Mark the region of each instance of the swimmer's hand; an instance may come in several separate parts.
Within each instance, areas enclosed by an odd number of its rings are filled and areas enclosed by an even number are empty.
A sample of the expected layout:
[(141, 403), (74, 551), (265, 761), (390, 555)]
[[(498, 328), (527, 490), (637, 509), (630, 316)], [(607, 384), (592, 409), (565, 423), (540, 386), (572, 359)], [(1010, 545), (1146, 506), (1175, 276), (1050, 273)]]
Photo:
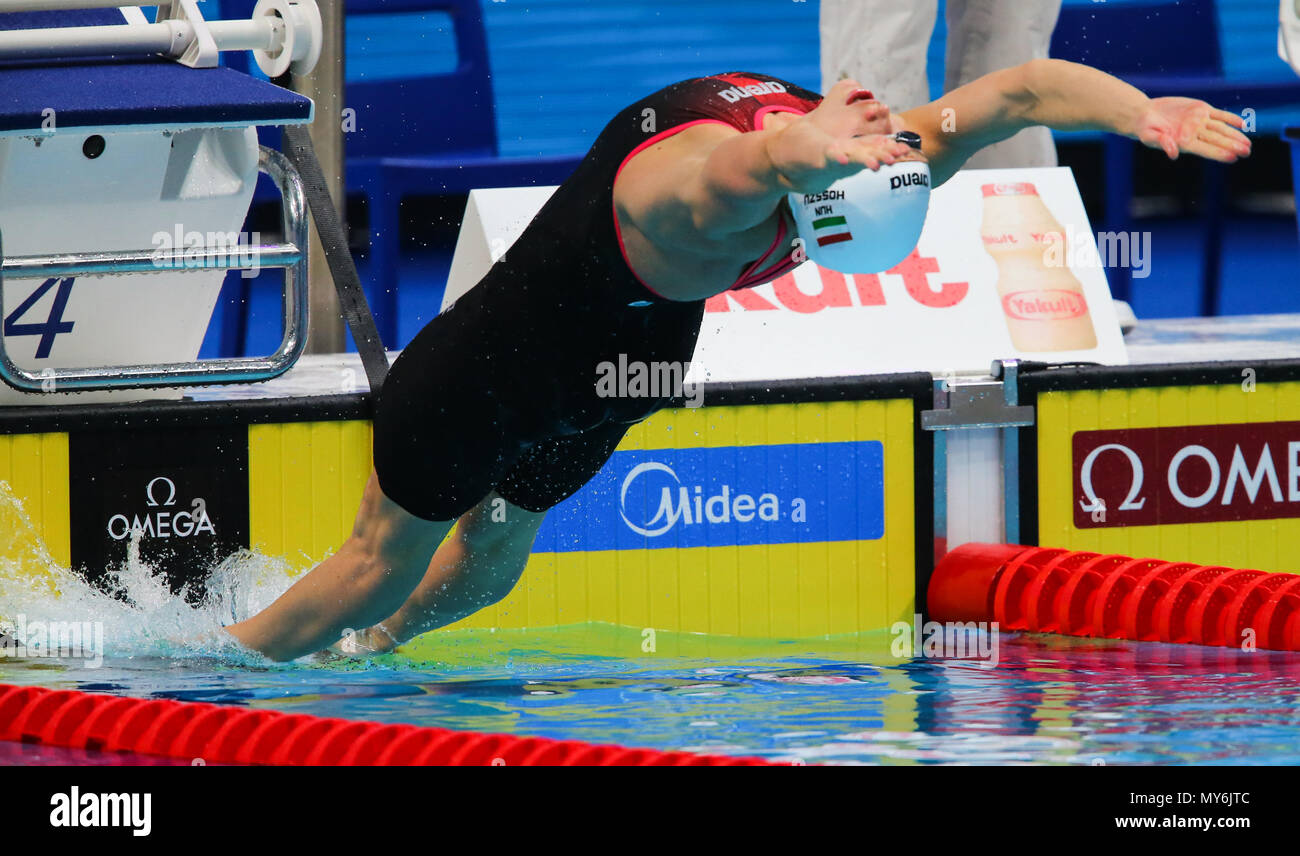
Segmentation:
[(1217, 109), (1198, 99), (1179, 97), (1165, 97), (1150, 100), (1134, 127), (1133, 136), (1149, 147), (1163, 150), (1171, 160), (1176, 160), (1182, 152), (1225, 163), (1231, 163), (1251, 154), (1251, 142), (1242, 131), (1245, 126), (1243, 117), (1234, 113)]
[(766, 141), (766, 152), (787, 190), (799, 192), (819, 192), (840, 178), (855, 174), (865, 168), (876, 170), (883, 164), (892, 164), (913, 154), (911, 148), (889, 136), (898, 126), (887, 107), (874, 99), (852, 80), (843, 80), (835, 85), (815, 109), (793, 121)]

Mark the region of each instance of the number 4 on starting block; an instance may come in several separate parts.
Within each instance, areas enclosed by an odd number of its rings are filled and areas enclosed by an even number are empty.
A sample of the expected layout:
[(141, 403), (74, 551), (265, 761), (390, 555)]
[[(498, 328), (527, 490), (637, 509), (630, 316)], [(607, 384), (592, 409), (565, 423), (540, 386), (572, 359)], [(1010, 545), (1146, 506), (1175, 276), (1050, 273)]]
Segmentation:
[[(50, 357), (55, 338), (62, 333), (71, 333), (75, 322), (62, 320), (75, 278), (69, 277), (64, 279), (52, 278), (46, 280), (3, 320), (3, 335), (10, 337), (31, 336), (41, 336), (34, 356), (38, 359), (46, 359)], [(19, 320), (57, 283), (58, 287), (47, 318), (43, 323), (23, 323)]]

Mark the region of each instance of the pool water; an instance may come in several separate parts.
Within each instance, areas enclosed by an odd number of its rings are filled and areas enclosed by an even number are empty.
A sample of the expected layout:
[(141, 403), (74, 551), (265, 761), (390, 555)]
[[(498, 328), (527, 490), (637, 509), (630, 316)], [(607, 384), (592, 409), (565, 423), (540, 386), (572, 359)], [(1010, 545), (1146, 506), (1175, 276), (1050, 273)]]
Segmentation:
[(998, 662), (991, 668), (976, 660), (894, 658), (888, 634), (783, 644), (659, 633), (651, 653), (639, 629), (591, 625), (535, 631), (452, 631), (425, 638), (412, 654), (396, 653), (369, 660), (270, 666), (152, 657), (110, 658), (93, 670), (68, 661), (0, 659), (0, 682), (260, 707), (299, 713), (700, 752), (753, 755), (787, 763), (1162, 764), (1174, 762), (1300, 764), (1300, 655), (1180, 646), (1002, 634)]
[[(981, 764), (1300, 763), (1300, 654), (981, 632), (983, 659), (916, 657), (898, 645), (903, 635), (879, 633), (786, 642), (664, 632), (600, 624), (513, 631), (455, 630), (430, 633), (398, 652), (365, 660), (312, 660), (276, 665), (234, 644), (220, 627), (264, 609), (304, 571), (282, 561), (244, 551), (212, 570), (203, 599), (187, 604), (133, 548), (120, 568), (109, 569), (105, 592), (53, 561), (18, 503), (0, 486), (0, 531), (8, 542), (0, 560), (0, 629), (32, 641), (40, 626), (94, 627), (82, 659), (55, 659), (0, 646), (0, 682), (269, 708), (289, 712), (677, 750), (752, 755), (789, 763), (976, 763)], [(46, 747), (0, 746), (0, 763), (120, 762)]]

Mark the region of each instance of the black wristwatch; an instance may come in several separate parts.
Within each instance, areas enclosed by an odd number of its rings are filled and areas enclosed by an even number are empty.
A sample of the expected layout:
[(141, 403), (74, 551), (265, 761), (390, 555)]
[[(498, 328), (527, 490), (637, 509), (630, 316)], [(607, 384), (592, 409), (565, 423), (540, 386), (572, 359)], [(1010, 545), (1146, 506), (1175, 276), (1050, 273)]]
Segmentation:
[(905, 143), (915, 150), (921, 150), (922, 144), (920, 135), (912, 131), (904, 130), (894, 133), (894, 139), (898, 142)]

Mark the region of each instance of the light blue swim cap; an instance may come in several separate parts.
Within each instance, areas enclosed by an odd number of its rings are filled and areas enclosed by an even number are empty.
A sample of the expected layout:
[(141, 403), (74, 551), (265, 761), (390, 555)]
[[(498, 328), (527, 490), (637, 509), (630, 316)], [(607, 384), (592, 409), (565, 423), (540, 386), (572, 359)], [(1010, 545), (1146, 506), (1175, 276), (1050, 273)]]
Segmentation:
[(808, 257), (820, 266), (845, 273), (875, 273), (888, 270), (904, 260), (917, 245), (924, 225), (930, 197), (930, 172), (928, 164), (916, 160), (883, 165), (877, 170), (866, 169), (835, 182), (824, 192), (812, 194), (789, 194), (789, 203)]

